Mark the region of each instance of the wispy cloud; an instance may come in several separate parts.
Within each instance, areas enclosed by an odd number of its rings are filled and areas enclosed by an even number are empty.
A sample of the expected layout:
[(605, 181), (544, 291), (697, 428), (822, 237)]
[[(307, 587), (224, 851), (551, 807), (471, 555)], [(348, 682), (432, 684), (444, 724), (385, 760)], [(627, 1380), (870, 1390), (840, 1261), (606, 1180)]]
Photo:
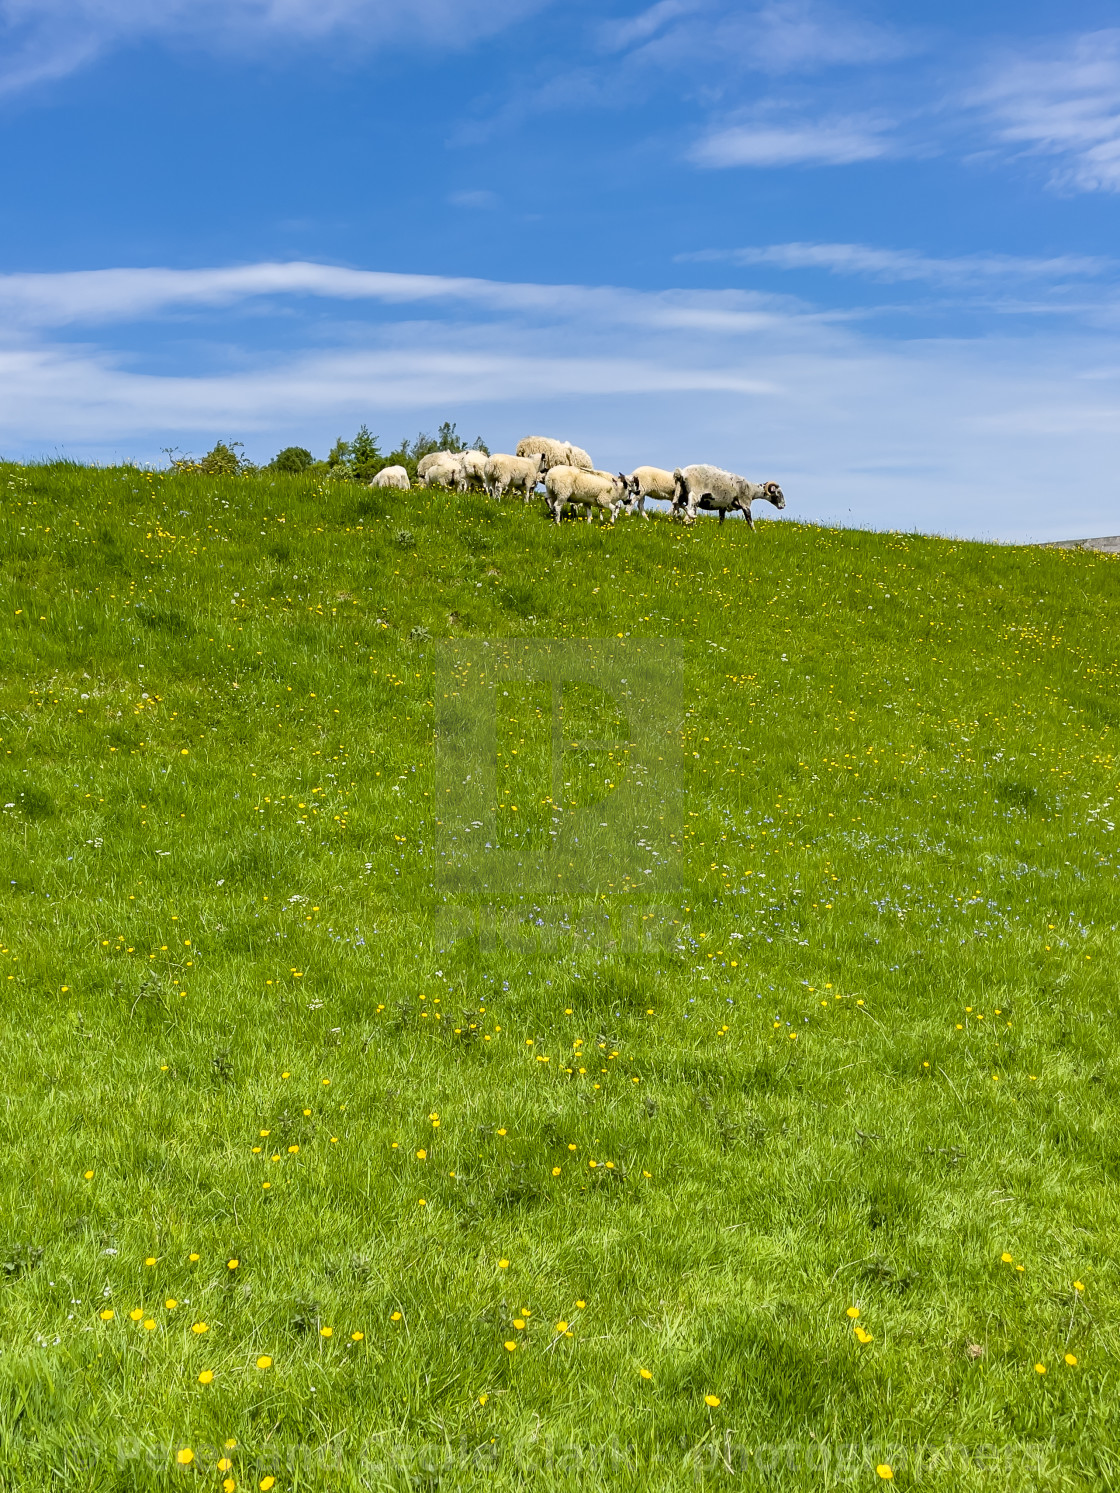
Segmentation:
[(879, 248), (862, 244), (794, 242), (723, 250), (707, 249), (677, 256), (679, 261), (732, 263), (742, 266), (768, 266), (785, 270), (823, 270), (833, 274), (860, 276), (887, 283), (920, 282), (949, 286), (998, 281), (1059, 280), (1096, 277), (1116, 270), (1116, 261), (1099, 256), (1065, 255), (1046, 258), (1000, 254), (968, 254), (951, 257), (927, 256), (914, 251)]
[[(1120, 413), (1120, 342), (1112, 335), (886, 340), (794, 301), (733, 291), (692, 292), (398, 275), (298, 262), (189, 271), (119, 270), (0, 278), (0, 448), (12, 456), (65, 446), (76, 454), (150, 456), (172, 442), (197, 450), (218, 436), (239, 436), (262, 458), (296, 439), (316, 450), (364, 420), (390, 438), (438, 417), (458, 417), (508, 449), (529, 427), (564, 430), (613, 468), (707, 460), (756, 476), (782, 479), (792, 516), (1008, 537), (1105, 532), (1114, 488), (1114, 434)], [(270, 348), (261, 345), (258, 331), (283, 317), (283, 331)], [(147, 359), (135, 330), (147, 320), (157, 355)], [(252, 348), (247, 335), (241, 313), (252, 316)]]
[(498, 207), (500, 199), (496, 193), (488, 189), (468, 189), (455, 191), (449, 194), (448, 201), (454, 206), (477, 210), (491, 210)]
[(780, 125), (754, 123), (738, 125), (713, 131), (694, 145), (688, 155), (694, 163), (709, 168), (754, 167), (763, 168), (802, 165), (842, 165), (875, 159), (895, 153), (897, 147), (887, 135), (886, 122), (845, 119)]
[(727, 4), (725, 0), (661, 0), (637, 16), (623, 21), (604, 23), (600, 31), (601, 43), (609, 50), (629, 53), (634, 59), (678, 71), (700, 64), (714, 71), (717, 77), (735, 71), (772, 73), (813, 72), (823, 67), (862, 66), (897, 58), (915, 49), (915, 41), (900, 30), (867, 21), (843, 7), (818, 0), (769, 0), (760, 4)]
[(0, 95), (67, 75), (115, 47), (151, 38), (198, 47), (237, 47), (245, 54), (346, 34), (352, 45), (369, 48), (402, 42), (417, 42), (436, 47), (460, 47), (486, 37), (547, 4), (547, 0), (341, 0), (0, 0)]
[(1083, 34), (1066, 46), (1006, 60), (996, 67), (973, 100), (989, 113), (998, 141), (1023, 148), (1027, 153), (1059, 158), (1051, 179), (1054, 186), (1081, 191), (1120, 191), (1120, 28)]

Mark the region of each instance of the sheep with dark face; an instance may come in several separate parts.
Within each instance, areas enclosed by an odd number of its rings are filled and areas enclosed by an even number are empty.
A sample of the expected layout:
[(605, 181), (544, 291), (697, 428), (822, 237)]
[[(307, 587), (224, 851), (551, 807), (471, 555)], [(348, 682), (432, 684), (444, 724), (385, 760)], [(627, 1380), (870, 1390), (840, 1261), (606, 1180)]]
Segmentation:
[(749, 527), (753, 527), (750, 504), (755, 500), (767, 500), (780, 510), (785, 508), (785, 498), (777, 482), (754, 483), (743, 477), (705, 463), (674, 470), (673, 510), (684, 516), (686, 522), (694, 522), (698, 510), (718, 511), (721, 524), (728, 512), (738, 510), (742, 513)]

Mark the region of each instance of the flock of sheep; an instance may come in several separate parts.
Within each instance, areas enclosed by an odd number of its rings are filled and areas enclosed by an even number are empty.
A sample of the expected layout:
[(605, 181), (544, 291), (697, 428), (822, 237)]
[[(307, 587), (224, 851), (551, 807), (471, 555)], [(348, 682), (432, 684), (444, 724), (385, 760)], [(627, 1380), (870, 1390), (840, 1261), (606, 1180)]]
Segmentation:
[[(740, 511), (752, 528), (751, 501), (764, 500), (783, 510), (786, 501), (776, 481), (757, 483), (711, 465), (699, 464), (670, 471), (650, 466), (637, 467), (630, 475), (596, 470), (587, 452), (569, 443), (535, 435), (519, 442), (515, 455), (441, 451), (422, 457), (416, 469), (420, 486), (454, 488), (462, 492), (477, 488), (500, 500), (506, 492), (521, 491), (526, 504), (543, 481), (549, 511), (558, 525), (565, 506), (586, 509), (586, 520), (609, 513), (612, 526), (621, 510), (629, 514), (636, 509), (646, 518), (646, 501), (649, 496), (670, 501), (673, 512), (691, 524), (700, 510), (717, 511), (721, 524), (728, 512)], [(371, 486), (408, 490), (411, 481), (403, 466), (390, 466), (375, 474)]]

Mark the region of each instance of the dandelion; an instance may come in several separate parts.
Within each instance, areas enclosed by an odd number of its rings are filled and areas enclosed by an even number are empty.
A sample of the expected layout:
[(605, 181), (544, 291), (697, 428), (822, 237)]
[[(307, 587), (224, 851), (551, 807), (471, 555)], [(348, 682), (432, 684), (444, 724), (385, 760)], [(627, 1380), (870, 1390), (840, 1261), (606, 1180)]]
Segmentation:
[(109, 1321), (113, 1319), (115, 1315), (113, 1308), (106, 1308), (99, 1313), (100, 1319), (104, 1321)]
[(402, 1314), (399, 1310), (395, 1311), (391, 1314), (391, 1320), (395, 1322), (402, 1320)]
[(855, 1336), (861, 1345), (865, 1345), (873, 1340), (873, 1334), (867, 1331), (857, 1324), (854, 1328)]
[(569, 1325), (567, 1321), (561, 1320), (555, 1324), (555, 1331), (558, 1333), (567, 1333)]
[(333, 1336), (333, 1328), (329, 1326), (324, 1326), (320, 1328), (320, 1335), (324, 1338), (329, 1338)]
[(522, 1318), (515, 1318), (512, 1324), (516, 1330), (523, 1330), (526, 1324)]
[(222, 1457), (217, 1462), (216, 1467), (218, 1471), (225, 1472), (230, 1470), (232, 1466), (232, 1460), (227, 1457)]
[(876, 1470), (877, 1474), (882, 1480), (887, 1481), (893, 1480), (893, 1470), (889, 1464), (877, 1464)]
[(1076, 1366), (1078, 1361), (1075, 1355), (1071, 1353), (1066, 1353), (1064, 1356), (1064, 1362), (1069, 1366)]
[(288, 1147), (288, 1154), (297, 1155), (300, 1149), (298, 1145), (292, 1145)]
[(167, 1310), (173, 1310), (177, 1308), (179, 1303), (175, 1298), (167, 1298), (164, 1303)]
[(192, 1449), (188, 1447), (184, 1447), (179, 1450), (176, 1455), (176, 1461), (179, 1466), (189, 1466), (194, 1460), (194, 1453)]
[(645, 1368), (639, 1370), (640, 1377), (644, 1380), (648, 1381), (652, 1380), (652, 1372)]
[(94, 1174), (93, 1170), (89, 1170), (84, 1173), (84, 1180), (90, 1180), (93, 1178)]
[(198, 1335), (205, 1334), (209, 1329), (209, 1324), (203, 1321), (193, 1323), (191, 1330), (193, 1334)]
[(1075, 1280), (1073, 1283), (1073, 1288), (1079, 1293), (1083, 1292), (1085, 1288), (1083, 1284), (1080, 1280)]
[(483, 1407), (487, 1402), (489, 1397), (488, 1394), (482, 1394), (478, 1396), (478, 1403)]
[(846, 1315), (853, 1320), (857, 1319), (860, 1315), (860, 1308), (855, 1306), (851, 1306), (846, 1309)]
[(360, 1331), (355, 1331), (351, 1333), (351, 1340), (356, 1343), (364, 1340), (364, 1333)]
[(145, 1266), (152, 1267), (156, 1265), (157, 1261), (155, 1257), (147, 1257), (144, 1262)]
[(203, 1385), (208, 1385), (213, 1382), (215, 1376), (213, 1370), (202, 1370), (198, 1376), (198, 1382)]
[(580, 1299), (575, 1302), (576, 1307), (581, 1310), (585, 1308), (586, 1304), (584, 1300)]
[(143, 1310), (140, 1308), (136, 1308), (129, 1312), (130, 1319), (135, 1322), (143, 1319)]
[(427, 1204), (427, 1200), (421, 1197), (418, 1201), (418, 1207), (425, 1207)]
[(1013, 1263), (1013, 1257), (1010, 1253), (1004, 1252), (1001, 1256), (1001, 1261), (1004, 1263)]
[(419, 1149), (416, 1153), (416, 1158), (423, 1161), (427, 1159), (427, 1151), (424, 1149)]
[(152, 1331), (156, 1329), (157, 1324), (154, 1319), (148, 1318), (143, 1321), (143, 1328), (147, 1331)]
[(272, 1367), (273, 1361), (271, 1356), (265, 1355), (260, 1355), (256, 1361), (256, 1366), (258, 1370), (266, 1370)]
[(227, 1269), (234, 1272), (239, 1266), (240, 1262), (238, 1258), (232, 1258), (227, 1261)]
[(265, 1493), (274, 1486), (276, 1480), (274, 1476), (269, 1475), (261, 1479), (259, 1486), (260, 1490)]
[(498, 1267), (501, 1269), (505, 1269), (509, 1267), (510, 1262), (508, 1258), (503, 1258), (498, 1261)]
[(236, 1488), (236, 1481), (231, 1477), (226, 1477), (221, 1484), (224, 1493), (233, 1493)]
[(1046, 1367), (1043, 1363), (1039, 1362), (1034, 1365), (1035, 1372), (1040, 1375), (1044, 1375), (1047, 1371)]
[(199, 1261), (200, 1255), (197, 1253), (191, 1252), (188, 1257), (188, 1260), (193, 1263)]
[(558, 1165), (552, 1169), (552, 1174), (554, 1177), (561, 1175), (561, 1169)]
[(513, 1340), (509, 1340), (504, 1343), (504, 1346), (507, 1351), (511, 1353), (515, 1352), (518, 1346), (517, 1342)]
[(704, 1400), (706, 1405), (711, 1408), (716, 1408), (720, 1405), (721, 1401), (719, 1396), (712, 1394), (706, 1394)]

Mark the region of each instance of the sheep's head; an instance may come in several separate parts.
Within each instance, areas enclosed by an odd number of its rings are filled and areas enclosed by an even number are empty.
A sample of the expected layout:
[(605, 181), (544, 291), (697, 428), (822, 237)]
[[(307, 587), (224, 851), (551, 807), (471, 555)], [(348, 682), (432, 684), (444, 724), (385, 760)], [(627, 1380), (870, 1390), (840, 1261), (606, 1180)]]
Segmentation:
[(769, 481), (763, 484), (764, 497), (779, 509), (784, 509), (786, 505), (785, 499), (779, 484), (774, 481)]

